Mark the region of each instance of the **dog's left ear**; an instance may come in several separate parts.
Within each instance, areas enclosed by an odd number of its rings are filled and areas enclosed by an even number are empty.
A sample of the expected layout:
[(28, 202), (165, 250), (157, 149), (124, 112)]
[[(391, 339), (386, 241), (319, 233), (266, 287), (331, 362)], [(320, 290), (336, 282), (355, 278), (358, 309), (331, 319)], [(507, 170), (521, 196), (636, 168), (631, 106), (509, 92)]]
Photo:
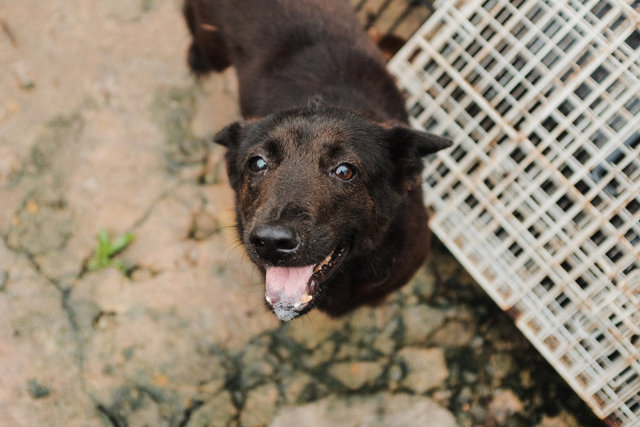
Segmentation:
[(413, 129), (401, 124), (394, 123), (392, 126), (383, 126), (385, 134), (385, 138), (395, 167), (395, 177), (397, 182), (410, 182), (421, 173), (424, 167), (422, 157), (436, 152), (452, 145), (452, 140), (429, 133)]
[(453, 144), (453, 140), (426, 132), (414, 129), (401, 125), (397, 125), (386, 130), (387, 134), (387, 139), (392, 145), (392, 149), (399, 149), (403, 151), (407, 149), (412, 150), (421, 157), (423, 157), (449, 147)]

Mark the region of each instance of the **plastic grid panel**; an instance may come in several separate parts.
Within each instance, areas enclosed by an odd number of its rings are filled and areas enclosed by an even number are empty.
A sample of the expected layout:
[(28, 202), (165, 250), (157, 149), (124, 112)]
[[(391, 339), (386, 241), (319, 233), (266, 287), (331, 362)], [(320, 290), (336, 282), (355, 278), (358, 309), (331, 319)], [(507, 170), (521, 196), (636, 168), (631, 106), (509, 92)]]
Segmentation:
[(495, 301), (512, 315), (519, 328), (593, 410), (611, 425), (640, 425), (640, 29), (640, 0), (442, 0), (435, 3), (435, 12), (388, 65), (407, 97), (413, 125), (435, 133), (448, 135), (456, 141), (454, 148), (437, 154), (427, 166), (424, 185), (427, 203), (434, 212), (430, 226)]

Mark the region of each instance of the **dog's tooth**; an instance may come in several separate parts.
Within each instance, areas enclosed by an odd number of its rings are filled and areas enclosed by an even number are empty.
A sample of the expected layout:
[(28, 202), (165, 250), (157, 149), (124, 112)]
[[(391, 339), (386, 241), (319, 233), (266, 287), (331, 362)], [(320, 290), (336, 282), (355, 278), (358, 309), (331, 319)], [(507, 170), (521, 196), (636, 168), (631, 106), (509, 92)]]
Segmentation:
[(265, 298), (268, 304), (269, 303), (271, 305), (272, 305), (272, 301), (270, 297), (268, 296), (265, 297)]
[(298, 302), (297, 302), (292, 306), (295, 308), (296, 308), (300, 307), (301, 303), (299, 300)]
[(331, 260), (333, 253), (333, 251), (322, 261), (321, 265), (325, 265), (328, 264)]
[(333, 251), (328, 255), (327, 256), (324, 261), (325, 264), (330, 262), (334, 253), (334, 251)]
[(304, 304), (305, 304), (312, 300), (313, 298), (312, 296), (308, 294), (305, 294), (301, 297), (300, 302)]
[(331, 260), (334, 253), (334, 251), (333, 251), (323, 259), (320, 263), (316, 265), (313, 271), (313, 273), (317, 273), (319, 271), (325, 266), (329, 264)]

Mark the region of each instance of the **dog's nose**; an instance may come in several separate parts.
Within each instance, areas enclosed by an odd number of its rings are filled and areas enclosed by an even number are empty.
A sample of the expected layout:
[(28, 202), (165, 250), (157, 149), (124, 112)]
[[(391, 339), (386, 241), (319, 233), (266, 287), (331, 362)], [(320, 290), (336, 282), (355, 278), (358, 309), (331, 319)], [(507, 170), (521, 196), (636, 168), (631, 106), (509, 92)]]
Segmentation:
[(258, 225), (251, 232), (249, 238), (251, 244), (253, 245), (260, 257), (268, 261), (274, 262), (279, 261), (296, 252), (300, 246), (301, 240), (299, 235), (294, 228), (288, 226), (278, 225)]

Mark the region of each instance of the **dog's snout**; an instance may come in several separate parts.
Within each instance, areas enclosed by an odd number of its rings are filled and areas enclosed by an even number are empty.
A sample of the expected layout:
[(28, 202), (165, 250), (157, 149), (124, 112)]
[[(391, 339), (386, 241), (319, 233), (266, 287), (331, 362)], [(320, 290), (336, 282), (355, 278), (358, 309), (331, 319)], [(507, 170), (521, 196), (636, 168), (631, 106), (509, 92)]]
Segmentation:
[(300, 246), (301, 240), (299, 235), (296, 230), (292, 227), (280, 225), (258, 225), (252, 231), (249, 237), (250, 242), (257, 252), (260, 257), (268, 261), (275, 262), (280, 261), (296, 252)]

